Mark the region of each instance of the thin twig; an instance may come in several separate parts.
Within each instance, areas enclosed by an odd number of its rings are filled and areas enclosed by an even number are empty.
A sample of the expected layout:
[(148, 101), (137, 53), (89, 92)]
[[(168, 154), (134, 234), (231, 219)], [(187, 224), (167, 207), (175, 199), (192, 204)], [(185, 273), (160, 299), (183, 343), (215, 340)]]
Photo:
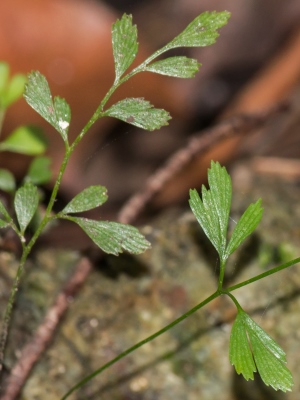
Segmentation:
[(239, 134), (245, 134), (263, 126), (269, 119), (278, 113), (286, 110), (288, 105), (286, 103), (280, 103), (262, 112), (256, 113), (238, 115), (200, 133), (191, 137), (188, 142), (185, 148), (179, 150), (168, 159), (164, 166), (159, 169), (151, 176), (147, 180), (143, 189), (139, 192), (132, 196), (122, 208), (118, 215), (118, 220), (123, 223), (127, 223), (134, 221), (149, 202), (157, 193), (161, 191), (165, 184), (171, 180), (174, 176), (196, 156), (205, 152), (218, 142), (226, 138)]

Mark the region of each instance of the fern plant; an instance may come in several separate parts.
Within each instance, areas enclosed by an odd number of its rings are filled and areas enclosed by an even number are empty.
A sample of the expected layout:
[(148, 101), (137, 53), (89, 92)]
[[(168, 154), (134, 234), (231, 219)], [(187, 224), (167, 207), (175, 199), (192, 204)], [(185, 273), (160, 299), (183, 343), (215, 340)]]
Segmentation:
[[(67, 164), (73, 152), (90, 128), (99, 118), (112, 117), (151, 131), (169, 123), (170, 116), (166, 110), (156, 108), (143, 98), (128, 98), (120, 101), (106, 109), (106, 104), (118, 87), (136, 74), (145, 71), (181, 78), (192, 78), (200, 67), (199, 61), (186, 57), (176, 56), (154, 61), (158, 57), (169, 50), (179, 47), (207, 46), (213, 44), (218, 36), (218, 29), (226, 24), (230, 13), (224, 12), (204, 12), (188, 25), (186, 29), (166, 45), (153, 54), (137, 67), (126, 73), (134, 60), (138, 50), (137, 29), (132, 23), (132, 17), (126, 14), (112, 26), (112, 43), (115, 68), (115, 79), (111, 87), (90, 119), (72, 143), (69, 142), (68, 132), (71, 121), (71, 111), (67, 101), (59, 97), (53, 97), (45, 76), (36, 71), (29, 74), (24, 96), (28, 104), (56, 129), (65, 145), (65, 154), (44, 215), (39, 225), (30, 237), (28, 233), (28, 227), (39, 205), (38, 188), (32, 180), (25, 182), (15, 193), (13, 202), (15, 215), (11, 215), (0, 200), (0, 228), (11, 229), (19, 236), (22, 246), (22, 255), (3, 320), (0, 342), (0, 360), (2, 365), (5, 345), (13, 305), (27, 259), (36, 241), (48, 223), (57, 219), (66, 219), (80, 226), (96, 245), (104, 251), (116, 255), (124, 251), (139, 254), (151, 246), (145, 238), (135, 227), (111, 221), (98, 221), (76, 216), (77, 213), (87, 211), (100, 206), (108, 200), (106, 187), (98, 185), (88, 187), (76, 196), (58, 213), (53, 213), (53, 206), (57, 196)], [(204, 231), (218, 252), (220, 260), (220, 273), (218, 287), (213, 294), (175, 321), (148, 338), (136, 344), (84, 379), (66, 393), (62, 399), (66, 399), (71, 393), (98, 374), (125, 356), (144, 344), (160, 335), (220, 295), (228, 295), (234, 302), (238, 311), (232, 332), (230, 344), (230, 360), (238, 372), (243, 374), (246, 379), (253, 379), (253, 373), (257, 369), (265, 383), (283, 391), (290, 390), (292, 385), (291, 373), (285, 365), (285, 355), (282, 349), (247, 315), (231, 292), (234, 290), (299, 262), (300, 258), (291, 261), (230, 288), (223, 288), (223, 280), (227, 259), (253, 231), (261, 219), (262, 211), (260, 200), (249, 206), (237, 224), (229, 242), (227, 242), (227, 230), (231, 201), (231, 180), (226, 170), (217, 163), (212, 163), (209, 173), (209, 190), (202, 188), (202, 200), (195, 189), (190, 191), (190, 203), (192, 210)]]

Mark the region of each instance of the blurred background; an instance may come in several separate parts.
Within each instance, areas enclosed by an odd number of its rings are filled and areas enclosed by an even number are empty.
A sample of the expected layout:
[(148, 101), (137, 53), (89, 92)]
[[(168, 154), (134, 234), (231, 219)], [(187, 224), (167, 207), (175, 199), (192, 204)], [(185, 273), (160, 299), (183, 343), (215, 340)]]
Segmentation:
[[(118, 211), (133, 194), (143, 190), (148, 178), (180, 149), (185, 149), (190, 138), (201, 138), (207, 129), (212, 129), (227, 120), (234, 137), (212, 141), (210, 149), (203, 154), (195, 155), (164, 184), (146, 207), (138, 222), (151, 221), (145, 229), (154, 247), (140, 259), (138, 268), (132, 259), (107, 257), (94, 268), (86, 284), (74, 303), (62, 329), (57, 353), (51, 349), (44, 359), (46, 366), (37, 368), (46, 394), (35, 398), (54, 398), (51, 390), (66, 391), (65, 372), (73, 374), (68, 385), (74, 384), (74, 376), (79, 376), (99, 365), (99, 358), (108, 360), (125, 348), (163, 326), (195, 304), (206, 291), (210, 294), (216, 283), (215, 253), (208, 268), (205, 242), (197, 224), (182, 212), (182, 204), (187, 209), (188, 189), (201, 186), (205, 181), (210, 160), (219, 161), (227, 166), (232, 175), (237, 194), (233, 217), (238, 218), (249, 203), (262, 195), (264, 202), (272, 211), (250, 244), (243, 263), (237, 257), (226, 279), (240, 281), (243, 273), (253, 276), (265, 268), (287, 260), (279, 257), (280, 249), (288, 244), (288, 259), (298, 256), (299, 245), (299, 212), (300, 152), (300, 0), (222, 0), (0, 0), (0, 59), (10, 64), (12, 74), (38, 70), (47, 77), (52, 93), (65, 98), (73, 110), (69, 138), (74, 139), (92, 115), (114, 80), (114, 69), (111, 42), (111, 26), (124, 12), (131, 13), (138, 28), (139, 44), (138, 63), (179, 34), (196, 16), (205, 11), (229, 11), (231, 15), (228, 25), (222, 28), (216, 44), (205, 48), (178, 49), (171, 54), (196, 58), (203, 65), (194, 79), (180, 80), (148, 73), (140, 74), (117, 90), (109, 104), (127, 96), (144, 97), (156, 106), (169, 110), (173, 118), (168, 126), (157, 132), (148, 132), (110, 118), (97, 121), (74, 153), (63, 180), (57, 204), (58, 209), (81, 190), (90, 185), (104, 185), (108, 188), (109, 201), (95, 213), (97, 217), (117, 219)], [(296, 389), (294, 398), (263, 388), (252, 389), (234, 373), (228, 361), (227, 347), (230, 327), (235, 311), (220, 309), (213, 304), (206, 314), (199, 313), (168, 336), (162, 336), (162, 346), (145, 347), (136, 368), (147, 361), (153, 374), (131, 382), (118, 396), (108, 391), (120, 388), (110, 384), (112, 378), (127, 374), (136, 367), (131, 360), (116, 365), (115, 373), (110, 373), (100, 399), (164, 399), (187, 398), (186, 386), (190, 390), (188, 399), (199, 399), (199, 386), (219, 391), (202, 399), (295, 399), (299, 394), (299, 373), (295, 372)], [(241, 297), (245, 305), (284, 341), (288, 330), (291, 341), (285, 343), (286, 352), (292, 359), (291, 370), (299, 369), (299, 278), (296, 269), (269, 282), (266, 287), (253, 285), (256, 291), (243, 291)], [(16, 317), (18, 331), (11, 352), (13, 361), (19, 354), (19, 347), (30, 337), (62, 285), (72, 274), (73, 259), (67, 262), (55, 247), (41, 256), (35, 252), (36, 264), (16, 307), (22, 317)], [(5, 117), (1, 139), (22, 123), (42, 126), (47, 138), (53, 179), (44, 189), (49, 193), (63, 157), (64, 148), (60, 135), (21, 99), (12, 106)], [(52, 230), (41, 243), (82, 249), (91, 244), (84, 233), (66, 224)], [(0, 152), (0, 168), (9, 168), (21, 182), (30, 161), (29, 157)], [(10, 286), (11, 266), (4, 250), (1, 255), (2, 299)], [(187, 352), (181, 354), (167, 375), (162, 356), (169, 345)], [(158, 225), (151, 219), (158, 212), (171, 209)], [(246, 129), (254, 117), (262, 119), (255, 129)], [(227, 398), (218, 377), (225, 382), (232, 395)], [(81, 398), (100, 398), (87, 390)], [(36, 391), (37, 383), (34, 375), (30, 384)], [(179, 381), (173, 378), (182, 373), (187, 376)], [(17, 244), (10, 247), (13, 257), (16, 253)], [(244, 114), (246, 124), (236, 124)], [(273, 310), (277, 304), (279, 311), (274, 318)], [(71, 354), (70, 360), (64, 361), (65, 354)], [(79, 337), (79, 346), (71, 341)], [(154, 385), (153, 395), (147, 384)], [(41, 280), (34, 271), (44, 274)], [(31, 328), (30, 318), (37, 319)], [(159, 387), (165, 376), (167, 383)], [(44, 295), (49, 288), (52, 296)], [(48, 304), (39, 303), (43, 297)], [(294, 302), (283, 302), (284, 297)], [(208, 365), (207, 379), (204, 369)], [(156, 364), (152, 361), (155, 352)], [(196, 389), (191, 392), (193, 382)]]

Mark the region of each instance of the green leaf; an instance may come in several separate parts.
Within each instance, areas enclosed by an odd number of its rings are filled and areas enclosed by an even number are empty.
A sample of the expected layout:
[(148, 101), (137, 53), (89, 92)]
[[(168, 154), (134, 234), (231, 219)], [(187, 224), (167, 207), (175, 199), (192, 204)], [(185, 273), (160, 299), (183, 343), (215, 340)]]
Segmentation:
[(4, 141), (0, 143), (0, 151), (9, 151), (22, 154), (29, 155), (37, 155), (41, 154), (45, 151), (47, 146), (46, 141), (41, 129), (35, 126), (26, 126), (21, 126), (15, 129)]
[(1, 200), (0, 201), (0, 214), (2, 219), (2, 216), (5, 220), (9, 222), (13, 220), (12, 219), (5, 207)]
[(32, 161), (29, 167), (27, 174), (25, 178), (26, 181), (30, 181), (35, 185), (41, 185), (46, 183), (50, 181), (52, 173), (50, 167), (51, 161), (49, 157), (37, 157), (32, 160)]
[(246, 331), (243, 320), (243, 315), (239, 311), (234, 322), (232, 329), (230, 339), (230, 346), (229, 351), (230, 363), (235, 366), (236, 372), (243, 375), (246, 380), (254, 380), (254, 374), (252, 373), (257, 371), (253, 358)]
[(38, 205), (39, 198), (37, 188), (30, 182), (26, 182), (22, 187), (17, 190), (14, 201), (14, 205), (17, 217), (20, 227), (22, 235), (24, 233), (28, 225), (32, 219), (37, 209)]
[(82, 212), (90, 210), (102, 205), (106, 202), (108, 197), (106, 188), (102, 186), (90, 186), (74, 197), (66, 207), (62, 211), (63, 214)]
[(196, 189), (190, 191), (190, 198), (189, 202), (193, 213), (207, 236), (219, 254), (221, 260), (225, 262), (226, 258), (225, 250), (226, 248), (226, 238), (231, 201), (232, 191), (231, 179), (225, 168), (220, 166), (220, 164), (212, 161), (211, 164), (211, 169), (208, 170), (208, 178), (210, 189), (208, 190), (202, 185), (202, 201)]
[(227, 11), (221, 12), (214, 12), (205, 12), (200, 15), (193, 20), (187, 27), (187, 28), (168, 44), (168, 48), (183, 47), (208, 46), (214, 43), (219, 35), (218, 31), (216, 30), (227, 24), (230, 15)]
[(285, 365), (286, 361), (285, 353), (277, 343), (240, 308), (233, 326), (230, 341), (230, 361), (235, 367), (238, 374), (242, 373), (246, 380), (253, 379), (253, 373), (257, 369), (262, 379), (267, 386), (272, 386), (275, 390), (290, 391), (293, 385), (293, 381), (291, 373)]
[(34, 71), (28, 75), (28, 82), (25, 86), (25, 92), (24, 96), (28, 104), (48, 122), (60, 133), (65, 143), (67, 142), (67, 137), (71, 116), (70, 108), (64, 99), (57, 97), (55, 98), (53, 103), (51, 92), (46, 78), (39, 71)]
[(231, 205), (232, 189), (231, 178), (227, 172), (225, 167), (221, 167), (219, 163), (214, 163), (212, 160), (211, 165), (211, 169), (208, 170), (208, 180), (210, 188), (212, 199), (214, 204), (215, 212), (218, 216), (219, 224), (220, 229), (222, 238), (222, 246), (226, 246), (226, 239), (228, 224), (230, 209)]
[(263, 209), (261, 206), (261, 198), (255, 203), (250, 204), (236, 225), (229, 242), (226, 251), (227, 257), (235, 251), (240, 245), (255, 229), (259, 223), (262, 217)]
[(168, 120), (171, 119), (170, 115), (166, 110), (154, 108), (152, 104), (142, 98), (128, 98), (123, 100), (122, 100), (115, 104), (106, 111), (104, 115), (116, 118), (135, 126), (151, 131), (158, 129), (163, 126), (168, 124)]
[(16, 184), (15, 179), (12, 173), (9, 171), (5, 169), (0, 169), (0, 189), (8, 193), (14, 192), (16, 188)]
[(203, 230), (219, 254), (221, 254), (222, 250), (222, 239), (220, 233), (218, 229), (218, 222), (217, 215), (214, 213), (213, 204), (211, 197), (211, 193), (202, 185), (202, 195), (203, 203), (196, 189), (190, 191), (190, 198), (189, 203), (192, 211)]
[(28, 82), (25, 87), (25, 92), (24, 96), (28, 104), (46, 120), (55, 127), (57, 122), (51, 92), (47, 81), (44, 75), (43, 75), (38, 71), (32, 71), (28, 76)]
[(243, 311), (243, 321), (249, 333), (250, 339), (253, 335), (256, 336), (264, 345), (265, 346), (282, 362), (287, 363), (285, 353), (275, 341), (257, 324), (255, 323), (253, 319), (251, 319), (249, 315)]
[(135, 58), (138, 50), (137, 34), (137, 30), (136, 26), (132, 24), (132, 16), (124, 14), (121, 19), (116, 21), (113, 25), (112, 32), (112, 41), (116, 78), (117, 81), (127, 69), (131, 65)]
[(177, 57), (172, 57), (159, 61), (153, 63), (149, 65), (144, 70), (157, 73), (164, 75), (176, 77), (181, 78), (193, 78), (198, 71), (201, 64), (197, 60), (189, 58), (182, 56)]
[(83, 218), (72, 217), (68, 217), (68, 219), (78, 224), (93, 241), (97, 246), (101, 248), (104, 252), (117, 255), (124, 250), (136, 254), (140, 254), (150, 247), (151, 245), (138, 230), (138, 229), (132, 226), (114, 222), (100, 221), (91, 220)]
[(5, 92), (4, 101), (4, 107), (8, 107), (21, 97), (24, 91), (25, 86), (27, 79), (25, 75), (21, 74), (17, 74), (15, 75), (14, 75), (9, 83)]

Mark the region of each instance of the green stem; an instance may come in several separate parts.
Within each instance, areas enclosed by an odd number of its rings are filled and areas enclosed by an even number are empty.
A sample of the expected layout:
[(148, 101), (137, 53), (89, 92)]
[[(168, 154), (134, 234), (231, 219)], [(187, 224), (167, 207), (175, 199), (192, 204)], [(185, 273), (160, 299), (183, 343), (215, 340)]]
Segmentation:
[(124, 357), (131, 353), (145, 344), (153, 340), (167, 331), (188, 317), (207, 304), (216, 298), (221, 294), (223, 294), (217, 291), (196, 306), (187, 312), (171, 323), (147, 338), (137, 343), (133, 346), (126, 350), (110, 361), (83, 379), (77, 384), (68, 391), (60, 400), (64, 400), (68, 398), (72, 392), (78, 389), (104, 370), (111, 366)]
[(294, 259), (279, 266), (273, 268), (261, 274), (237, 284), (230, 287), (226, 289), (227, 293), (232, 291), (240, 288), (247, 285), (264, 278), (278, 272), (287, 268), (300, 262), (300, 257)]
[(226, 261), (222, 260), (220, 262), (220, 271), (219, 275), (218, 290), (221, 291), (223, 286), (224, 275), (225, 271), (225, 267)]
[(227, 291), (224, 291), (224, 295), (225, 293), (228, 297), (229, 296), (236, 306), (238, 310), (243, 310), (236, 298), (231, 293)]

